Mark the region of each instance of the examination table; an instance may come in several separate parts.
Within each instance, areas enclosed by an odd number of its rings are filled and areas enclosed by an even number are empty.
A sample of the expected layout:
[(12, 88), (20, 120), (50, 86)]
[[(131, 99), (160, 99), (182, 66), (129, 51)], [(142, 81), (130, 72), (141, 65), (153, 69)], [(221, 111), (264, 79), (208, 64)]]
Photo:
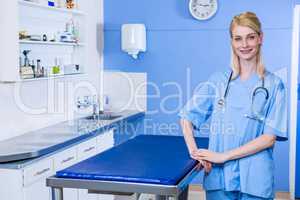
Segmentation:
[[(71, 188), (86, 189), (91, 193), (126, 195), (146, 193), (151, 194), (155, 194), (157, 199), (166, 199), (171, 196), (176, 199), (187, 199), (188, 185), (198, 172), (196, 168), (197, 161), (191, 159), (187, 150), (183, 137), (179, 136), (143, 135), (139, 135), (121, 144), (99, 154), (81, 162), (63, 170), (57, 172), (55, 176), (47, 178), (47, 186), (51, 187), (52, 200), (63, 200), (63, 188)], [(196, 141), (199, 148), (208, 148), (208, 138), (197, 138)]]

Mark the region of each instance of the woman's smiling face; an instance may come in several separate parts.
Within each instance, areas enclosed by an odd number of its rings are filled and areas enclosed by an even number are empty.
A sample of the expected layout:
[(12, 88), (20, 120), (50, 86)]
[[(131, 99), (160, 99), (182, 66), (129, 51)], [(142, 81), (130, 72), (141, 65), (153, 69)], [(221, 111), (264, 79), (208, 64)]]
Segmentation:
[(243, 60), (251, 60), (256, 57), (257, 54), (260, 46), (262, 43), (262, 33), (259, 34), (252, 29), (246, 26), (242, 26), (236, 25), (232, 30), (232, 42), (231, 40), (233, 50), (238, 57)]

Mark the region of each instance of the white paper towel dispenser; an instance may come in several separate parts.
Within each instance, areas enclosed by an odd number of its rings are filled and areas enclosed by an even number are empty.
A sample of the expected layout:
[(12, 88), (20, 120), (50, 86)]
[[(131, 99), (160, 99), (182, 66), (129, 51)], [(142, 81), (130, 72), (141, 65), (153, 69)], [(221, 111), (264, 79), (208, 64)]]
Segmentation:
[(122, 50), (126, 52), (130, 55), (135, 59), (137, 59), (139, 51), (140, 52), (145, 52), (146, 50), (146, 29), (144, 24), (123, 24), (122, 27), (121, 32), (122, 38)]

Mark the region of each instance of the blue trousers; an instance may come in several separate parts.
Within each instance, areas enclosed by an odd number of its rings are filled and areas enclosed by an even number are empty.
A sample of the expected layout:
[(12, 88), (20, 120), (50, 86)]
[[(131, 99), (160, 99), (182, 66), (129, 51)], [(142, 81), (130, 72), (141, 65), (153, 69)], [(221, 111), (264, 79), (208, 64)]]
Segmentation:
[(236, 191), (229, 191), (217, 190), (214, 190), (210, 191), (206, 191), (206, 200), (274, 200), (271, 198), (264, 198), (250, 195)]

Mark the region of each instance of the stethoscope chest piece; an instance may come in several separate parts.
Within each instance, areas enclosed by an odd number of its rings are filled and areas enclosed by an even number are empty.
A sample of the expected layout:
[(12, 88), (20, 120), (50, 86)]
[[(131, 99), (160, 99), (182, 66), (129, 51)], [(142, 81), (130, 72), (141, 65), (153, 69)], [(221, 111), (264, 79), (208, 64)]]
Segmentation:
[(225, 99), (222, 98), (218, 100), (218, 105), (220, 108), (224, 107), (225, 103)]

